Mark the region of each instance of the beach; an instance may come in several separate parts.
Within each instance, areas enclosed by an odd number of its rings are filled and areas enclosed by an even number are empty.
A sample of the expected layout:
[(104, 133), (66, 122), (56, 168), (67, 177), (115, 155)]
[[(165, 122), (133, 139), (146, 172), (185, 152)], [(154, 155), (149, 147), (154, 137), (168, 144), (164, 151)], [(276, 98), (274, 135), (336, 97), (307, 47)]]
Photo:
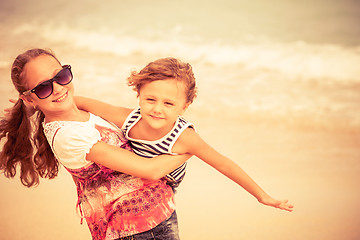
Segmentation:
[[(359, 136), (351, 133), (337, 133), (320, 130), (311, 130), (293, 129), (276, 125), (262, 125), (230, 120), (225, 121), (226, 125), (223, 129), (215, 129), (210, 126), (219, 122), (215, 120), (205, 120), (202, 116), (198, 119), (199, 131), (203, 137), (218, 150), (237, 162), (265, 190), (275, 198), (288, 200), (295, 205), (294, 211), (290, 213), (264, 206), (242, 189), (208, 166), (195, 158), (190, 159), (186, 176), (176, 195), (176, 200), (181, 239), (285, 239), (358, 239), (359, 234), (358, 228), (360, 221), (356, 206), (360, 199), (358, 188), (359, 172)], [(62, 168), (58, 177), (53, 180), (44, 180), (36, 189), (25, 189), (18, 180), (8, 180), (2, 177), (1, 184), (2, 196), (1, 200), (2, 212), (1, 217), (2, 233), (1, 239), (80, 239), (91, 239), (86, 225), (80, 225), (80, 220), (75, 212), (76, 191), (70, 175)], [(223, 130), (227, 130), (233, 136), (227, 138), (213, 137), (223, 135)], [(231, 141), (236, 137), (237, 141)]]
[[(112, 104), (136, 108), (138, 102), (135, 92), (125, 84), (131, 70), (139, 70), (148, 63), (158, 58), (170, 56), (179, 58), (192, 64), (198, 87), (198, 96), (183, 116), (193, 123), (197, 132), (214, 148), (240, 165), (268, 194), (277, 199), (287, 199), (296, 206), (291, 213), (262, 205), (243, 189), (194, 156), (189, 161), (186, 175), (175, 195), (181, 240), (258, 239), (276, 240), (301, 239), (353, 240), (360, 239), (360, 216), (356, 206), (360, 201), (359, 181), (360, 177), (360, 48), (358, 24), (360, 8), (357, 2), (348, 0), (340, 4), (335, 1), (325, 1), (293, 3), (283, 0), (271, 5), (264, 0), (257, 0), (250, 3), (243, 1), (185, 2), (181, 5), (171, 1), (156, 1), (152, 4), (140, 1), (110, 1), (101, 4), (94, 1), (77, 1), (68, 5), (59, 0), (49, 2), (36, 0), (37, 5), (17, 0), (0, 3), (0, 46), (0, 106), (1, 110), (12, 106), (7, 99), (19, 97), (11, 85), (10, 70), (12, 62), (18, 54), (32, 47), (51, 48), (63, 64), (71, 64), (74, 77), (75, 94), (93, 98)], [(18, 174), (13, 180), (0, 175), (0, 240), (41, 239), (91, 239), (86, 223), (81, 225), (75, 209), (77, 198), (75, 185), (69, 173), (62, 167), (57, 178), (50, 180), (42, 180), (39, 186), (28, 189), (21, 184)]]

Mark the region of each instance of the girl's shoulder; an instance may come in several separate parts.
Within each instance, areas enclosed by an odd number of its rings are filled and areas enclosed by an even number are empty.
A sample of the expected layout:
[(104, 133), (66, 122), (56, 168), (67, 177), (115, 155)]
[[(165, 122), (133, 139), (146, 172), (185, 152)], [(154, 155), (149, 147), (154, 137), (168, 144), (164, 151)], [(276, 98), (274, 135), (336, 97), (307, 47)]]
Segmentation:
[(89, 119), (88, 120), (83, 122), (79, 121), (54, 121), (46, 123), (44, 122), (42, 123), (45, 135), (48, 139), (52, 139), (57, 132), (61, 129), (64, 131), (71, 133), (76, 133), (78, 129), (87, 129), (92, 128), (95, 126), (96, 116), (90, 113)]
[(69, 168), (76, 168), (85, 166), (91, 163), (86, 160), (86, 155), (94, 144), (101, 140), (101, 136), (99, 132), (95, 127), (95, 123), (97, 120), (95, 115), (91, 115), (89, 120), (85, 122), (69, 121), (56, 121), (44, 124), (44, 132), (49, 144), (58, 160), (64, 165)]

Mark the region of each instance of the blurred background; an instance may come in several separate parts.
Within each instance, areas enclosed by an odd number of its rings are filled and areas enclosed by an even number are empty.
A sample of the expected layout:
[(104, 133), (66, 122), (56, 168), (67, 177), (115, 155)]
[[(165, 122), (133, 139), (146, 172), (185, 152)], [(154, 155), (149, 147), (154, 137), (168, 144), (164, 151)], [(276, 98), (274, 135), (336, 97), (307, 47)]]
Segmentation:
[[(0, 5), (0, 110), (11, 106), (7, 99), (18, 97), (10, 81), (10, 68), (15, 57), (30, 48), (47, 48), (52, 50), (63, 64), (71, 64), (74, 75), (75, 93), (117, 105), (137, 107), (136, 95), (126, 84), (126, 78), (132, 70), (139, 70), (149, 62), (158, 58), (172, 56), (190, 63), (193, 67), (199, 90), (198, 97), (185, 114), (186, 118), (194, 123), (199, 134), (216, 149), (236, 162), (274, 198), (290, 200), (295, 206), (294, 212), (289, 213), (260, 205), (251, 195), (195, 157), (190, 160), (187, 174), (176, 195), (181, 240), (215, 239), (282, 240), (299, 239), (355, 240), (360, 238), (360, 216), (357, 206), (360, 201), (359, 181), (360, 177), (360, 27), (360, 2), (356, 0), (337, 0), (299, 1), (277, 0), (273, 1), (257, 0), (250, 1), (236, 0), (191, 1), (157, 0), (150, 1), (130, 0), (85, 0), (71, 1), (59, 0), (47, 1), (1, 0)], [(21, 185), (18, 174), (14, 180), (0, 176), (0, 240), (37, 239), (91, 239), (86, 224), (82, 225), (75, 211), (76, 189), (70, 176), (63, 167), (55, 180), (43, 180), (38, 187), (29, 189)]]

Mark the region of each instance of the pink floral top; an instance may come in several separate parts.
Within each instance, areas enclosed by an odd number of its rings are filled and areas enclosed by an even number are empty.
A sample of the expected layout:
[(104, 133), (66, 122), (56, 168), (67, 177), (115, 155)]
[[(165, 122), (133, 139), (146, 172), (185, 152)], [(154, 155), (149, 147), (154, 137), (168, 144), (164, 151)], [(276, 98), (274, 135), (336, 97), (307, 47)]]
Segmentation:
[[(91, 114), (88, 122), (57, 121), (44, 124), (44, 131), (56, 157), (72, 175), (77, 188), (78, 196), (78, 210), (82, 218), (86, 219), (88, 225), (93, 238), (97, 240), (104, 239), (114, 239), (128, 236), (143, 232), (152, 229), (170, 216), (175, 209), (174, 198), (174, 194), (171, 188), (167, 185), (165, 180), (153, 181), (143, 179), (112, 170), (99, 164), (87, 161), (85, 158), (93, 144), (100, 140), (112, 145), (131, 150), (120, 130), (117, 129), (102, 119), (96, 116)], [(74, 169), (73, 166), (81, 166)]]

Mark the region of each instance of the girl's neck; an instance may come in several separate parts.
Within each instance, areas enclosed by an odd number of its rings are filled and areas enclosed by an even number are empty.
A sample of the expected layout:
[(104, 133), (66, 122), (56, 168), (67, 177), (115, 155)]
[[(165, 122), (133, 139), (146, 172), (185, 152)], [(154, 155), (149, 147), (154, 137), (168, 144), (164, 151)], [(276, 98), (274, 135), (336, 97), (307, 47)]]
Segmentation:
[(45, 123), (56, 121), (74, 121), (85, 122), (89, 120), (89, 113), (79, 109), (75, 107), (70, 111), (63, 112), (59, 112), (54, 114), (45, 114)]

